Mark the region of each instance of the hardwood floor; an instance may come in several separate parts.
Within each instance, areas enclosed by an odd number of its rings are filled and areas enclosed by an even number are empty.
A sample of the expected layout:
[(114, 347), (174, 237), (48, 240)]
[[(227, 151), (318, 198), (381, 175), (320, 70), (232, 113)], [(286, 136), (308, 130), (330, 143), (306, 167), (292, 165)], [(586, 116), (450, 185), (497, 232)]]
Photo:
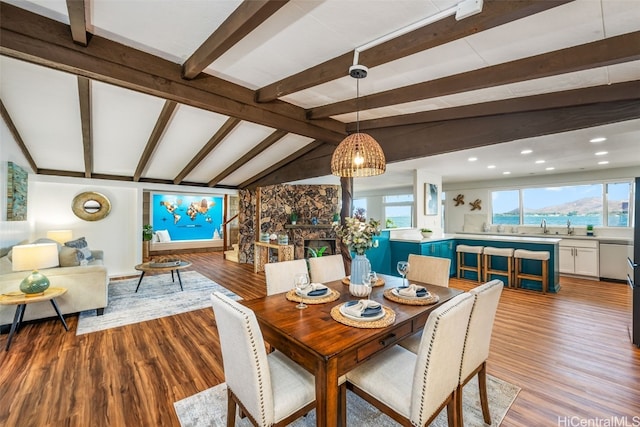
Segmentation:
[[(179, 426), (172, 403), (224, 381), (218, 341), (211, 308), (179, 315), (75, 337), (78, 316), (66, 316), (71, 331), (65, 333), (60, 322), (52, 320), (26, 325), (14, 339), (9, 352), (0, 351), (0, 426)], [(505, 289), (498, 309), (488, 367), (489, 373), (523, 388), (503, 422), (503, 426), (559, 426), (588, 425), (615, 425), (595, 421), (626, 418), (627, 425), (640, 425), (640, 350), (630, 344), (627, 329), (630, 318), (630, 289), (623, 284), (563, 278), (560, 294), (543, 296), (537, 293)], [(192, 268), (247, 299), (265, 295), (264, 274), (253, 274), (253, 266), (223, 261), (221, 252), (180, 255), (193, 263)], [(467, 290), (476, 284), (452, 278), (450, 286)], [(0, 340), (3, 350), (7, 335)]]

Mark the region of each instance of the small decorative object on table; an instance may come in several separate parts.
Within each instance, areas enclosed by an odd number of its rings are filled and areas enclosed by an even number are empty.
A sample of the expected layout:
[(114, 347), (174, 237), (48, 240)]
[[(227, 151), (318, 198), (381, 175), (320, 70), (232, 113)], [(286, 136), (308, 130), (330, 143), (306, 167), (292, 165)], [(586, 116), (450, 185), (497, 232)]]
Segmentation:
[(269, 243), (269, 233), (263, 232), (261, 232), (260, 235), (259, 240), (260, 242)]
[(427, 228), (421, 228), (421, 233), (424, 238), (428, 238), (431, 237), (432, 233), (432, 230)]
[(378, 242), (372, 238), (380, 234), (379, 225), (381, 224), (373, 218), (368, 222), (362, 222), (359, 217), (346, 217), (344, 226), (338, 224), (333, 226), (337, 235), (350, 250), (356, 253), (351, 265), (351, 283), (356, 284), (362, 284), (363, 277), (370, 271), (370, 264), (364, 252), (369, 248), (378, 246)]
[(180, 265), (181, 261), (180, 259), (169, 257), (157, 257), (159, 258), (155, 258), (148, 264), (152, 267), (158, 268), (163, 267), (169, 267), (176, 266)]
[(288, 235), (283, 233), (278, 235), (278, 244), (281, 245), (288, 245)]

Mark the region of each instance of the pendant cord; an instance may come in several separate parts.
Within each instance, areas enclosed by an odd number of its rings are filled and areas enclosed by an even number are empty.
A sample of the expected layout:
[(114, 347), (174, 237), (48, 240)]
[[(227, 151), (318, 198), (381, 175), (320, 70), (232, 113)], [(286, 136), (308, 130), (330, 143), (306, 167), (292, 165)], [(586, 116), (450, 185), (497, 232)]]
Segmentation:
[(359, 133), (359, 83), (360, 79), (356, 78), (357, 86), (356, 106), (356, 133)]

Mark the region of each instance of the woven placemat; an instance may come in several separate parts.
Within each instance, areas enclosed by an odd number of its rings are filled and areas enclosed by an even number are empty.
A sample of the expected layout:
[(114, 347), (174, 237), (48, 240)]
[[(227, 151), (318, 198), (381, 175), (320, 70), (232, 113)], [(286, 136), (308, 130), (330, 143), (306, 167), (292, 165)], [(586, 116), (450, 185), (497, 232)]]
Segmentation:
[[(385, 283), (384, 279), (380, 277), (378, 277), (376, 284), (371, 286), (374, 287), (383, 286)], [(342, 279), (342, 283), (345, 285), (350, 285), (350, 277), (345, 277)]]
[(390, 308), (383, 306), (382, 307), (386, 314), (380, 319), (373, 321), (359, 321), (350, 319), (344, 316), (340, 311), (340, 307), (347, 303), (343, 303), (336, 306), (331, 309), (331, 315), (333, 319), (340, 323), (357, 328), (382, 328), (394, 324), (395, 320), (395, 312)]
[(286, 299), (290, 301), (297, 302), (303, 302), (307, 304), (321, 304), (334, 301), (340, 298), (340, 294), (337, 290), (330, 289), (328, 294), (322, 297), (316, 297), (310, 298), (302, 297), (296, 294), (295, 289), (289, 290), (286, 295)]
[(439, 302), (439, 296), (435, 294), (431, 293), (429, 298), (417, 299), (400, 297), (392, 293), (393, 288), (387, 289), (383, 292), (384, 297), (392, 301), (403, 304), (408, 305), (430, 305)]

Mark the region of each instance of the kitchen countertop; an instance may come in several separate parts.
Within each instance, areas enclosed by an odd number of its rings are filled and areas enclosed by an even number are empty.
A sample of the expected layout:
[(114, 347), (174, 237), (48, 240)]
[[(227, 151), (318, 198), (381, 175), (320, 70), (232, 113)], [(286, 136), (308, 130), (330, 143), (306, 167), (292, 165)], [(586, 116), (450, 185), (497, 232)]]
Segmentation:
[(471, 233), (459, 232), (457, 233), (446, 233), (442, 235), (425, 238), (409, 236), (390, 238), (391, 241), (418, 243), (427, 243), (455, 239), (485, 240), (490, 241), (506, 241), (536, 243), (557, 243), (563, 239), (567, 239), (599, 241), (601, 243), (628, 244), (632, 244), (634, 240), (630, 238), (618, 237), (593, 236), (554, 234), (521, 234), (499, 233), (487, 233), (479, 232)]

